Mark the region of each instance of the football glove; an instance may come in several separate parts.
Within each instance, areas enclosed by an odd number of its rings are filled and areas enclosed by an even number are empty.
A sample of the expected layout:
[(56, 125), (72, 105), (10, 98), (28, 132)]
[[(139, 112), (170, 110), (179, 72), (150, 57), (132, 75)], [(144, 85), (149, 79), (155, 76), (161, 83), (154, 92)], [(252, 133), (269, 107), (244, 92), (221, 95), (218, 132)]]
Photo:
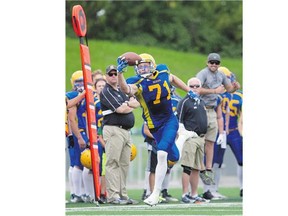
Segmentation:
[(219, 145), (223, 143), (224, 139), (224, 134), (223, 133), (219, 134), (219, 135), (217, 139), (217, 144)]
[(196, 94), (191, 90), (188, 92), (188, 95), (190, 98), (195, 100), (196, 103), (197, 101), (198, 105), (200, 103), (200, 99), (198, 95)]
[(118, 73), (122, 73), (127, 71), (128, 61), (125, 59), (126, 58), (121, 56), (117, 58), (117, 71)]
[(224, 130), (223, 133), (219, 134), (219, 135), (216, 142), (218, 144), (216, 145), (221, 145), (221, 148), (224, 149), (225, 149), (227, 145), (226, 133)]
[(73, 148), (74, 146), (74, 142), (73, 135), (69, 135), (68, 138), (68, 148)]

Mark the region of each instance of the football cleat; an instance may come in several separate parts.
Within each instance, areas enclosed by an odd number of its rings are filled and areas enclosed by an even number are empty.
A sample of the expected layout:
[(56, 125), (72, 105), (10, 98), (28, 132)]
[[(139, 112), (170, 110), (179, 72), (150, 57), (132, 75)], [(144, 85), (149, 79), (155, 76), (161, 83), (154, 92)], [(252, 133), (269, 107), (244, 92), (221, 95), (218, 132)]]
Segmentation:
[(204, 198), (198, 196), (196, 197), (191, 197), (191, 202), (195, 204), (208, 203), (211, 201), (209, 200), (207, 200)]
[(162, 198), (164, 198), (166, 202), (177, 202), (180, 201), (176, 198), (172, 197), (172, 196), (170, 193), (169, 195), (167, 189), (163, 189), (161, 192), (162, 194)]
[(204, 199), (211, 200), (213, 197), (212, 192), (211, 194), (210, 190), (206, 190), (208, 191), (204, 192), (202, 196)]
[(217, 200), (226, 199), (227, 197), (221, 194), (216, 191), (215, 192), (211, 192), (212, 196), (213, 196), (212, 200)]
[(184, 194), (186, 195), (182, 196), (181, 202), (184, 203), (193, 203), (192, 200), (192, 196), (191, 198), (190, 193), (187, 193), (189, 194)]
[(143, 201), (144, 203), (148, 205), (153, 206), (158, 204), (160, 200), (159, 198), (160, 198), (158, 194), (158, 196), (153, 194), (151, 194), (148, 198)]
[(73, 199), (71, 199), (71, 202), (74, 203), (79, 203), (84, 202), (82, 198), (80, 196), (74, 195)]

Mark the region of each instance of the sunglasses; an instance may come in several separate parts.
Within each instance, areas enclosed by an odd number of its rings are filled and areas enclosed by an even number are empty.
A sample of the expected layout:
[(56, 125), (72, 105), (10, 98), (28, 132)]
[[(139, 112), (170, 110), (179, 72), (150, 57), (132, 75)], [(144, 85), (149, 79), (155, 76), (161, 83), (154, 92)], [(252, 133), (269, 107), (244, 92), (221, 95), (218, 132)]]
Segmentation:
[(190, 88), (199, 88), (201, 86), (199, 85), (189, 85)]
[(108, 73), (108, 76), (112, 77), (113, 75), (116, 76), (117, 76), (117, 73)]
[(208, 61), (210, 62), (208, 63), (213, 65), (214, 64), (219, 65), (221, 63), (218, 61)]

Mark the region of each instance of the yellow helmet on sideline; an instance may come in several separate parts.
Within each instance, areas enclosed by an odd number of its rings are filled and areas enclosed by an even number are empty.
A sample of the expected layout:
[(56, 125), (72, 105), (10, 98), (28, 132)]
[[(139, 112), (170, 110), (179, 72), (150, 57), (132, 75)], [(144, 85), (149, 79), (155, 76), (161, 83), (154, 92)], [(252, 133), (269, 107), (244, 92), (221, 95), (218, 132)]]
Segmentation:
[(218, 70), (222, 72), (229, 78), (231, 77), (231, 71), (226, 67), (221, 66), (221, 67), (218, 68)]
[(80, 160), (81, 164), (85, 167), (89, 169), (92, 169), (92, 167), (91, 153), (90, 149), (86, 148), (88, 149), (86, 149), (81, 153)]
[(75, 71), (71, 76), (71, 79), (70, 79), (72, 87), (74, 87), (74, 85), (76, 80), (83, 80), (83, 74), (82, 70), (77, 70), (79, 71)]
[(168, 168), (172, 168), (177, 162), (178, 161), (174, 161), (168, 160), (167, 163)]
[(137, 154), (137, 149), (135, 144), (131, 144), (131, 150), (130, 161), (133, 161), (135, 158)]

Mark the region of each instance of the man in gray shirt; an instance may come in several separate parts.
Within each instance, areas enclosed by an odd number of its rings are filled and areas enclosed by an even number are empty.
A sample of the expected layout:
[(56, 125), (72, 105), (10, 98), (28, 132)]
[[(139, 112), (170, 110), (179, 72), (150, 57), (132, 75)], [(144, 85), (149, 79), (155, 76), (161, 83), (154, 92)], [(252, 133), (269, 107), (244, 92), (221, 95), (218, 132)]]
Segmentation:
[[(207, 67), (198, 72), (196, 76), (201, 82), (202, 86), (201, 88), (194, 89), (194, 92), (200, 95), (200, 98), (204, 101), (207, 113), (208, 121), (208, 125), (207, 132), (205, 136), (205, 141), (206, 171), (199, 174), (204, 184), (208, 185), (214, 183), (214, 179), (212, 169), (213, 152), (214, 148), (214, 143), (216, 140), (218, 128), (217, 121), (216, 108), (217, 94), (225, 93), (225, 90), (229, 92), (234, 92), (240, 88), (240, 83), (236, 82), (232, 85), (230, 80), (222, 72), (218, 71), (221, 61), (220, 55), (217, 53), (209, 53), (207, 60)], [(206, 196), (204, 192), (204, 198), (209, 199), (213, 198), (209, 190), (207, 196)]]

